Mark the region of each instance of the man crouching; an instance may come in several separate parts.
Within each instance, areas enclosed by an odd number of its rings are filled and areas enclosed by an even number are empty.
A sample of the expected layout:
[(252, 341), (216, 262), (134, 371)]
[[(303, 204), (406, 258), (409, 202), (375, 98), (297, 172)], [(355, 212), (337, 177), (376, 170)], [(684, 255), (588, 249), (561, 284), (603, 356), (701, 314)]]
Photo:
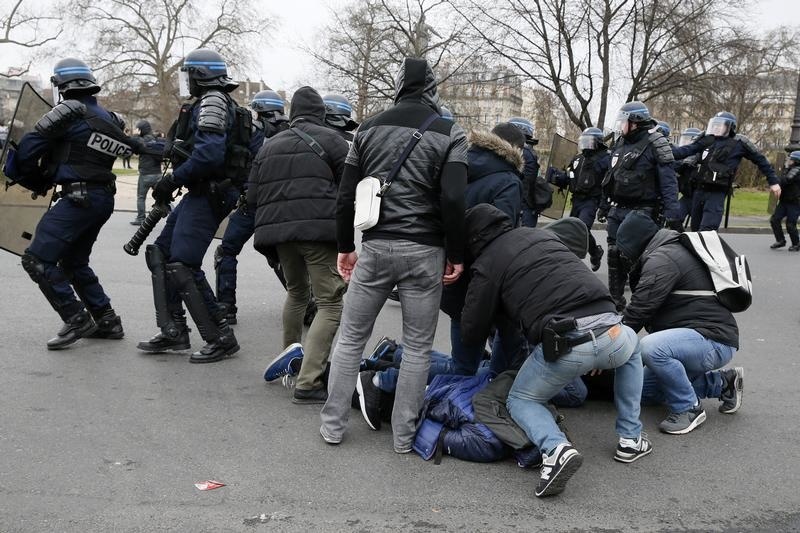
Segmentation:
[(542, 453), (543, 461), (540, 480), (535, 491), (537, 497), (559, 494), (584, 459), (559, 429), (546, 406), (547, 402), (573, 379), (594, 370), (615, 369), (615, 404), (618, 412), (616, 426), (619, 441), (614, 460), (629, 463), (652, 452), (652, 445), (641, 432), (642, 425), (639, 419), (643, 371), (636, 333), (623, 324), (608, 290), (580, 259), (551, 231), (528, 228), (512, 229), (507, 216), (493, 206), (482, 204), (467, 211), (466, 220), (470, 251), (476, 258), (462, 316), (463, 342), (474, 342), (486, 337), (496, 314), (504, 313), (520, 324), (534, 349), (520, 370), (509, 393), (507, 407), (512, 417)]

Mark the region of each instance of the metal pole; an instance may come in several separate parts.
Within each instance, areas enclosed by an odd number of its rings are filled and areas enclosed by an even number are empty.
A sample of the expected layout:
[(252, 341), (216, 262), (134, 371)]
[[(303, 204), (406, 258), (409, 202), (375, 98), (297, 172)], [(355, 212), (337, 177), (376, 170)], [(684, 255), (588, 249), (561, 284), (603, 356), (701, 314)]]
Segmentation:
[(789, 143), (784, 149), (788, 152), (800, 150), (800, 73), (798, 76), (798, 87), (796, 96), (794, 117), (792, 125)]

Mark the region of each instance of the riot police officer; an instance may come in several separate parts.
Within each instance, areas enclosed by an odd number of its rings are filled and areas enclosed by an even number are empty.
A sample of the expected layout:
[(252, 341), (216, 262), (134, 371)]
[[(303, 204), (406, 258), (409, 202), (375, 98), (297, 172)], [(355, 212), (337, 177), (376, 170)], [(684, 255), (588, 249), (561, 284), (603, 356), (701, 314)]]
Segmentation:
[(785, 171), (780, 181), (782, 192), (774, 213), (770, 219), (770, 223), (776, 240), (769, 248), (773, 249), (782, 248), (787, 244), (781, 227), (781, 221), (785, 218), (786, 229), (792, 245), (787, 249), (792, 252), (800, 252), (800, 236), (798, 236), (797, 221), (800, 216), (800, 151), (793, 151), (788, 156), (785, 162)]
[[(17, 167), (22, 176), (42, 176), (36, 184), (28, 185), (23, 178), (22, 184), (43, 196), (52, 185), (58, 187), (55, 197), (57, 201), (38, 223), (33, 240), (21, 259), (22, 266), (64, 322), (56, 337), (47, 342), (48, 350), (62, 349), (83, 337), (121, 339), (124, 335), (120, 317), (114, 312), (109, 299), (89, 263), (90, 254), (100, 230), (113, 212), (116, 176), (111, 172), (116, 157), (132, 153), (130, 142), (117, 117), (98, 104), (94, 95), (101, 90), (89, 66), (81, 60), (66, 57), (56, 63), (51, 81), (60, 101), (36, 123), (35, 130), (21, 139), (16, 156)], [(46, 168), (41, 168), (40, 161), (44, 161)]]
[(623, 105), (618, 113), (615, 126), (617, 140), (613, 146), (609, 170), (603, 181), (603, 188), (608, 204), (603, 206), (598, 219), (604, 222), (607, 217), (609, 289), (619, 311), (625, 308), (624, 290), (630, 266), (620, 253), (616, 245), (616, 233), (619, 226), (628, 214), (635, 210), (644, 211), (655, 220), (666, 219), (670, 228), (677, 229), (681, 227), (680, 214), (677, 198), (677, 183), (673, 166), (674, 161), (671, 146), (652, 118), (646, 105), (636, 100)]
[[(237, 278), (237, 257), (241, 252), (246, 242), (252, 237), (254, 230), (254, 212), (247, 207), (246, 197), (240, 198), (238, 208), (229, 216), (228, 223), (221, 243), (215, 251), (216, 295), (219, 305), (229, 324), (237, 324), (236, 290)], [(284, 101), (274, 90), (264, 90), (254, 95), (249, 107), (256, 113), (250, 150), (255, 154), (266, 139), (288, 128), (288, 119), (284, 111)], [(243, 187), (243, 196), (246, 189), (246, 182)], [(279, 279), (283, 281), (282, 274), (279, 273)]]
[(155, 243), (146, 247), (146, 261), (152, 275), (156, 321), (161, 331), (148, 341), (139, 343), (139, 349), (152, 353), (187, 350), (190, 346), (183, 304), (188, 309), (206, 345), (191, 355), (190, 363), (208, 363), (218, 361), (238, 351), (239, 345), (225, 317), (220, 310), (202, 268), (202, 260), (220, 224), (236, 204), (251, 161), (252, 116), (250, 110), (238, 106), (229, 94), (237, 85), (228, 77), (226, 62), (217, 52), (201, 48), (190, 52), (185, 58), (179, 74), (179, 86), (182, 96), (195, 98), (193, 102), (182, 105), (178, 119), (169, 132), (168, 148), (174, 172), (164, 176), (154, 187), (153, 196), (158, 204), (168, 204), (179, 187), (186, 187), (188, 191), (169, 216), (162, 232)]
[(725, 198), (731, 193), (737, 170), (742, 159), (746, 158), (755, 164), (766, 178), (772, 191), (779, 197), (781, 190), (778, 177), (766, 158), (746, 136), (737, 133), (737, 118), (729, 112), (721, 111), (709, 120), (705, 135), (690, 145), (676, 150), (676, 158), (699, 154), (695, 177), (696, 187), (692, 200), (691, 221), (692, 231), (718, 230), (722, 220)]
[[(604, 137), (602, 130), (595, 127), (591, 127), (584, 130), (578, 140), (578, 148), (580, 152), (570, 163), (568, 172), (569, 182), (569, 189), (572, 194), (572, 208), (569, 216), (579, 218), (591, 231), (602, 197), (602, 181), (608, 170), (610, 161), (610, 157), (607, 146), (603, 143)], [(589, 251), (592, 270), (597, 271), (600, 267), (604, 252), (602, 247), (598, 244), (590, 230), (589, 237)]]
[(337, 131), (348, 143), (352, 143), (354, 136), (352, 132), (358, 127), (358, 123), (351, 119), (352, 111), (352, 107), (348, 99), (342, 95), (338, 94), (329, 94), (323, 97), (326, 112), (325, 119), (326, 125)]
[(537, 184), (540, 167), (538, 156), (533, 147), (537, 145), (539, 141), (535, 136), (535, 129), (533, 124), (527, 119), (520, 117), (512, 117), (507, 121), (522, 131), (525, 136), (525, 145), (523, 149), (524, 164), (523, 173), (523, 186), (521, 224), (527, 227), (536, 227), (540, 212), (547, 207), (541, 199), (537, 200), (537, 185), (543, 193), (542, 187), (549, 189), (547, 182)]
[[(695, 175), (697, 168), (698, 155), (695, 154), (688, 157), (676, 161), (676, 172), (680, 196), (679, 202), (681, 219), (684, 223), (691, 213), (692, 200), (695, 182)], [(701, 136), (701, 132), (699, 129), (690, 127), (685, 129), (681, 134), (678, 144), (678, 149), (689, 145)], [(673, 149), (673, 155), (678, 155), (675, 149)]]

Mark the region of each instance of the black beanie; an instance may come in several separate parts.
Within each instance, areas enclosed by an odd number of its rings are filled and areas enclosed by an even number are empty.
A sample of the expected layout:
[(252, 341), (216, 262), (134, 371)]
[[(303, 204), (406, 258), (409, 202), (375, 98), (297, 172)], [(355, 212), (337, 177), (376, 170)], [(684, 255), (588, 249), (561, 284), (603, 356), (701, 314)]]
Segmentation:
[(495, 125), (491, 132), (517, 148), (522, 148), (525, 144), (525, 137), (521, 130), (512, 124), (506, 122)]
[(620, 225), (617, 232), (616, 239), (616, 245), (620, 252), (628, 259), (632, 261), (638, 260), (653, 237), (658, 232), (659, 228), (649, 215), (641, 211), (633, 211), (628, 214)]

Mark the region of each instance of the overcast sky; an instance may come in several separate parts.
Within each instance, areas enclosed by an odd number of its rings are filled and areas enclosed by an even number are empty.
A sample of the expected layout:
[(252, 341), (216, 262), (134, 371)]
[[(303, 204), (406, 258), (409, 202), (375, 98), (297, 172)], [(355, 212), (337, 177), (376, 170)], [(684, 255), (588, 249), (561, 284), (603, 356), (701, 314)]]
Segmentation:
[[(262, 79), (274, 88), (292, 90), (302, 85), (314, 83), (317, 77), (313, 63), (299, 48), (302, 44), (313, 45), (321, 29), (330, 17), (330, 10), (335, 9), (347, 4), (347, 0), (292, 0), (280, 3), (279, 15), (274, 15), (276, 3), (268, 0), (256, 0), (256, 6), (274, 14), (268, 17), (275, 21), (276, 31), (270, 32), (269, 39), (260, 55), (260, 67), (250, 75), (252, 80)], [(765, 30), (800, 20), (800, 0), (756, 0), (751, 19), (753, 25)], [(25, 51), (4, 46), (0, 55), (0, 70), (9, 66), (26, 64)], [(35, 70), (46, 80), (49, 76), (51, 65), (43, 63)], [(323, 90), (330, 88), (318, 87)]]

